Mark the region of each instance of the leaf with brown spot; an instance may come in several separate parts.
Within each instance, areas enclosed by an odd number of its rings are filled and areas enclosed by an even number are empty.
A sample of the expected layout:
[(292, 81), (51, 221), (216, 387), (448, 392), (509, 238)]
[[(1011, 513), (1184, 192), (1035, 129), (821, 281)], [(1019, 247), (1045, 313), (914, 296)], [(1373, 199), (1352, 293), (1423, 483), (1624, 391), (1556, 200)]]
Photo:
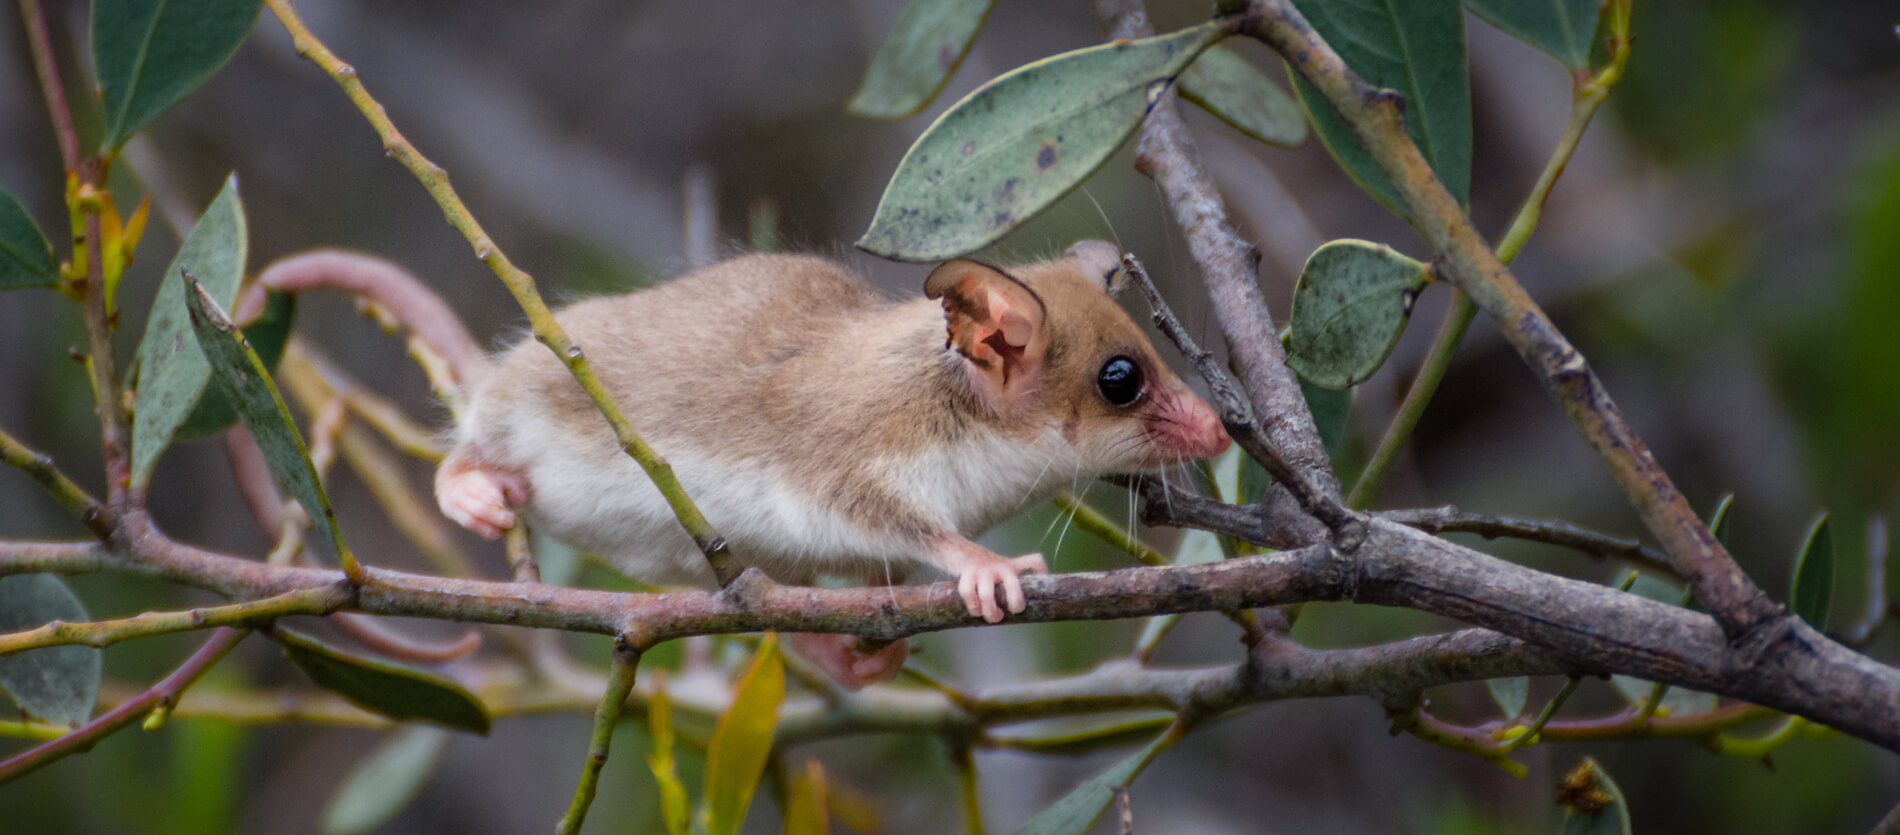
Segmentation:
[(1118, 41), (1054, 56), (1008, 72), (970, 94), (936, 121), (913, 145), (890, 180), (868, 230), (856, 245), (873, 254), (904, 261), (941, 261), (971, 252), (997, 240), (1074, 189), (1122, 145), (1177, 76), (1224, 33), (1216, 21), (1155, 38)]

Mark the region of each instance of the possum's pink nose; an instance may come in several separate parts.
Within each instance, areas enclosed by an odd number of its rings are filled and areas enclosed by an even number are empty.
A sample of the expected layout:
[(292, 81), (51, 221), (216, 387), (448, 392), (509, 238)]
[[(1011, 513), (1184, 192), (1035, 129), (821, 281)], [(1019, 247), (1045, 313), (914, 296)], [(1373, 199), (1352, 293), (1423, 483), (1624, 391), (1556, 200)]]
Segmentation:
[(1188, 457), (1194, 458), (1211, 457), (1219, 455), (1226, 451), (1231, 442), (1231, 438), (1211, 407), (1198, 398), (1190, 398), (1197, 408), (1193, 409), (1195, 422), (1190, 431)]

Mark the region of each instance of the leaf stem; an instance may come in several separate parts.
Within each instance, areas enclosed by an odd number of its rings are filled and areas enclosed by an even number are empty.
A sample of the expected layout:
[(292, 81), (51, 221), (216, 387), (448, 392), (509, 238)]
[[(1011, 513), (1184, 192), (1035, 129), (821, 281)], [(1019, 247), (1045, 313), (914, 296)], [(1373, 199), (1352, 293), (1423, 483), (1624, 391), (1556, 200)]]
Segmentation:
[(394, 126), (382, 105), (369, 95), (353, 67), (342, 62), (306, 27), (288, 0), (265, 0), (292, 37), (297, 53), (321, 67), (343, 90), (379, 134), (387, 154), (409, 169), (441, 208), (449, 224), (467, 239), (478, 257), (496, 273), (528, 317), (535, 338), (549, 348), (568, 369), (612, 427), (621, 449), (638, 463), (661, 492), (681, 524), (705, 556), (722, 586), (730, 583), (739, 573), (730, 563), (726, 540), (713, 528), (683, 489), (669, 464), (652, 449), (621, 414), (613, 398), (595, 374), (582, 349), (558, 325), (529, 274), (517, 267), (492, 240), (455, 192), (445, 170), (422, 155)]
[(29, 48), (45, 99), (66, 171), (77, 172), (81, 164), (81, 154), (68, 103), (59, 74), (43, 9), (39, 0), (19, 0)]
[(616, 636), (613, 659), (605, 691), (596, 710), (588, 751), (575, 793), (567, 810), (557, 823), (557, 833), (564, 835), (578, 833), (596, 793), (600, 771), (608, 759), (613, 733), (625, 703), (635, 684), (637, 667), (643, 652), (626, 634)]

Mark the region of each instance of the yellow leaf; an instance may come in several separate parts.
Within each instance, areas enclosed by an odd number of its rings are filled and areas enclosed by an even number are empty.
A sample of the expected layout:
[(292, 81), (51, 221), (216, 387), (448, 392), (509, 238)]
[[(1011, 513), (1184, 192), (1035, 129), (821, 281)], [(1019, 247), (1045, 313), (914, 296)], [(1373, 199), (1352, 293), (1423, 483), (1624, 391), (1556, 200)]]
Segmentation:
[(648, 703), (649, 726), (652, 739), (652, 750), (646, 760), (655, 776), (659, 792), (663, 826), (667, 835), (687, 835), (690, 831), (690, 806), (685, 789), (677, 774), (674, 758), (674, 735), (672, 727), (670, 701), (666, 694), (664, 672), (655, 675), (655, 691)]
[(784, 689), (784, 668), (775, 633), (767, 632), (747, 672), (740, 678), (731, 707), (718, 721), (708, 749), (705, 795), (708, 811), (708, 835), (733, 835), (739, 831), (760, 781), (770, 753)]
[(808, 759), (806, 773), (796, 780), (791, 790), (784, 816), (784, 835), (826, 835), (830, 832), (829, 822), (826, 779), (820, 762), (815, 759)]

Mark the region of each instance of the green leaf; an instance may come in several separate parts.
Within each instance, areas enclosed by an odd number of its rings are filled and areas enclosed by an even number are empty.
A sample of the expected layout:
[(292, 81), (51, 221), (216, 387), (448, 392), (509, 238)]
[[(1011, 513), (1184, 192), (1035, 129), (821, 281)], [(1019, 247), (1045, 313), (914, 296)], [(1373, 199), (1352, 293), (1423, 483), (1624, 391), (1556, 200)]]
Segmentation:
[(1515, 719), (1523, 716), (1527, 705), (1529, 690), (1529, 678), (1525, 676), (1512, 676), (1514, 677), (1487, 679), (1485, 684), (1494, 701), (1499, 707), (1505, 719)]
[(935, 261), (956, 257), (988, 245), (1068, 193), (1104, 163), (1131, 134), (1178, 74), (1223, 33), (1216, 21), (1167, 35), (1134, 41), (1120, 41), (1061, 54), (1014, 70), (979, 88), (942, 115), (910, 148), (886, 187), (869, 228), (856, 245), (872, 254), (905, 261)]
[[(91, 718), (102, 673), (102, 653), (99, 649), (74, 644), (36, 649), (0, 657), (0, 687), (24, 713), (52, 724), (75, 725)], [(83, 605), (58, 576), (47, 574), (17, 574), (0, 576), (0, 634), (34, 628), (53, 621), (82, 622), (91, 620)]]
[(280, 394), (264, 364), (225, 313), (198, 282), (187, 276), (186, 281), (190, 288), (187, 298), (192, 328), (216, 378), (254, 438), (278, 482), (298, 501), (348, 571), (353, 571), (354, 559), (344, 540), (328, 498), (322, 488), (307, 449)]
[(448, 734), (439, 728), (427, 726), (405, 726), (392, 731), (354, 767), (325, 805), (319, 829), (325, 835), (363, 835), (381, 827), (411, 803), (434, 773)]
[(104, 98), (106, 124), (101, 148), (113, 153), (150, 121), (210, 78), (236, 51), (253, 27), (262, 5), (260, 0), (93, 0), (91, 16), (91, 44), (96, 74)]
[(236, 299), (247, 255), (247, 225), (233, 174), (194, 226), (164, 274), (138, 350), (139, 369), (134, 430), (131, 486), (141, 489), (148, 484), (157, 462), (195, 407), (210, 381), (210, 368), (197, 342), (190, 335), (183, 271), (190, 271), (221, 305), (230, 306)]
[(1464, 5), (1494, 27), (1545, 52), (1568, 68), (1573, 70), (1588, 68), (1593, 35), (1596, 31), (1604, 0), (1464, 0)]
[(772, 745), (784, 690), (783, 660), (774, 634), (768, 633), (739, 683), (730, 708), (719, 718), (707, 752), (704, 798), (708, 808), (708, 835), (735, 835), (743, 823), (751, 801), (757, 791)]
[(1815, 521), (1804, 538), (1803, 544), (1794, 566), (1792, 583), (1789, 594), (1792, 612), (1817, 629), (1824, 629), (1831, 603), (1835, 557), (1835, 551), (1829, 526), (1829, 516), (1823, 512)]
[[(1353, 3), (1296, 0), (1296, 4), (1315, 28), (1361, 78), (1375, 86), (1394, 90), (1405, 98), (1404, 119), (1409, 133), (1439, 178), (1462, 205), (1468, 201), (1472, 146), (1471, 109), (1462, 8), (1457, 0), (1369, 0)], [(1296, 91), (1329, 151), (1359, 185), (1397, 215), (1405, 216), (1402, 199), (1348, 125), (1318, 91), (1302, 78), (1296, 78)]]
[(27, 210), (9, 191), (0, 188), (0, 291), (33, 287), (57, 287), (59, 278), (58, 269), (50, 242)]
[(1329, 460), (1337, 462), (1342, 454), (1348, 431), (1353, 394), (1352, 389), (1338, 389), (1321, 386), (1301, 376), (1299, 381), (1302, 394), (1314, 418), (1316, 426)]
[(1377, 243), (1347, 239), (1325, 243), (1309, 258), (1296, 285), (1287, 342), (1288, 362), (1303, 379), (1327, 388), (1346, 388), (1367, 380), (1383, 363), (1403, 333), (1419, 291), (1431, 280), (1424, 264)]
[(1224, 46), (1214, 46), (1197, 58), (1180, 77), (1180, 95), (1252, 138), (1264, 143), (1284, 147), (1296, 147), (1305, 141), (1308, 132), (1305, 114), (1291, 94), (1235, 51)]
[[(266, 294), (265, 308), (258, 320), (243, 328), (246, 340), (251, 343), (267, 369), (274, 372), (287, 344), (294, 317), (296, 295), (271, 291)], [(175, 440), (194, 440), (218, 434), (231, 426), (238, 418), (237, 412), (222, 387), (212, 387), (205, 391), (190, 416), (176, 433)]]
[(1719, 499), (1716, 507), (1709, 517), (1708, 527), (1715, 539), (1723, 545), (1725, 549), (1729, 547), (1729, 515), (1734, 499), (1734, 493), (1726, 493)]
[(846, 109), (853, 114), (866, 118), (895, 119), (914, 115), (936, 98), (967, 53), (994, 4), (994, 0), (911, 0), (874, 56), (861, 85)]
[(1593, 758), (1587, 757), (1566, 777), (1560, 786), (1559, 804), (1565, 808), (1565, 818), (1561, 835), (1629, 835), (1632, 831), (1626, 800), (1619, 787)]
[(1154, 758), (1174, 741), (1174, 736), (1165, 732), (1147, 746), (1081, 784), (1062, 798), (1039, 812), (1016, 831), (1015, 835), (1079, 835), (1088, 831), (1093, 824), (1114, 801), (1114, 789), (1128, 786)]
[(356, 706), (398, 720), (419, 720), (485, 735), (491, 725), (488, 713), (478, 698), (449, 677), (389, 661), (348, 653), (309, 636), (280, 626), (272, 630), (272, 636), (283, 648), (287, 657), (318, 685), (337, 693)]

